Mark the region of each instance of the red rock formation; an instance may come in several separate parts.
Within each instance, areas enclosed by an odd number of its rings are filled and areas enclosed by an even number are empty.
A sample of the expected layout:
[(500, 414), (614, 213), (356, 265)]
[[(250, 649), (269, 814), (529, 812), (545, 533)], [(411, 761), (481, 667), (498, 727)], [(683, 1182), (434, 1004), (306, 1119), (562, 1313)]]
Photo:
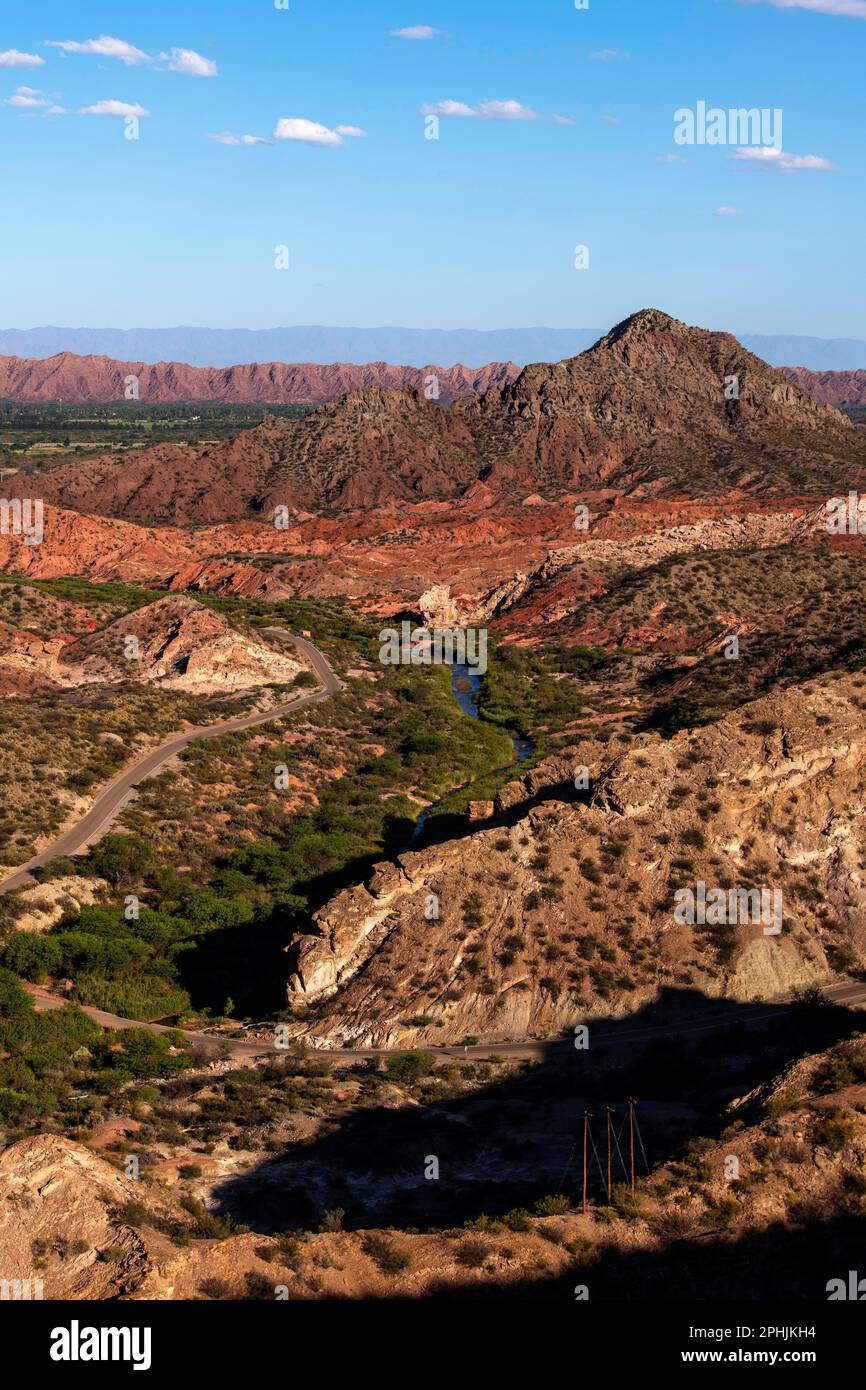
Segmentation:
[(252, 565), (244, 564), (231, 564), (218, 561), (191, 562), (169, 578), (167, 588), (171, 591), (208, 592), (245, 598), (263, 598), (273, 602), (291, 597), (291, 590), (268, 574)]
[[(470, 495), (481, 481), (487, 498), (553, 496), (574, 489), (606, 489), (610, 495), (711, 496), (738, 488), (746, 495), (857, 486), (866, 469), (866, 439), (841, 413), (814, 401), (804, 390), (745, 350), (732, 336), (691, 328), (652, 309), (630, 317), (576, 359), (527, 367), (512, 385), (442, 407), (415, 390), (356, 390), (298, 420), (267, 419), (234, 439), (198, 447), (163, 445), (139, 452), (65, 463), (38, 477), (42, 497), (61, 506), (143, 521), (187, 525), (248, 516), (272, 517), (275, 506), (292, 513), (349, 510), (430, 499), (442, 501)], [(11, 496), (32, 494), (34, 475), (16, 475), (4, 485)], [(724, 387), (736, 380), (737, 394), (728, 400)]]
[(79, 356), (66, 352), (43, 359), (0, 356), (0, 400), (78, 403), (124, 401), (125, 378), (137, 376), (140, 400), (153, 403), (184, 402), (290, 403), (317, 404), (333, 400), (353, 390), (371, 388), (423, 390), (430, 379), (435, 377), (440, 400), (445, 402), (515, 380), (520, 370), (514, 363), (492, 363), (477, 370), (462, 366), (413, 368), (378, 362), (361, 365), (342, 363), (329, 365), (272, 363), (237, 365), (222, 369), (193, 367), (175, 362), (153, 364), (121, 361), (103, 356)]
[(786, 367), (781, 369), (783, 373), (822, 403), (841, 406), (866, 405), (866, 370), (816, 372), (802, 367), (790, 368)]

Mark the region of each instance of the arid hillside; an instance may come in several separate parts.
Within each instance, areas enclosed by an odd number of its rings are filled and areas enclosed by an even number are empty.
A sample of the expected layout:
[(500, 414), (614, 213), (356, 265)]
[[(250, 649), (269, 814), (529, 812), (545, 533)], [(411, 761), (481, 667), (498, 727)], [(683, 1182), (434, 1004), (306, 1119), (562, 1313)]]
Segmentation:
[(78, 403), (123, 401), (130, 376), (137, 378), (138, 399), (150, 403), (187, 402), (214, 402), (319, 404), (360, 389), (425, 390), (445, 402), (507, 384), (520, 373), (514, 363), (491, 363), (477, 370), (461, 366), (413, 368), (375, 362), (365, 364), (341, 363), (325, 366), (309, 363), (251, 363), (222, 368), (192, 367), (180, 362), (147, 363), (118, 360), (103, 356), (80, 356), (66, 352), (46, 358), (0, 357), (0, 400)]
[(90, 634), (69, 639), (62, 636), (41, 637), (0, 623), (0, 688), (7, 694), (34, 688), (42, 683), (62, 687), (134, 681), (141, 681), (194, 694), (214, 694), (273, 684), (290, 684), (304, 667), (296, 658), (232, 629), (225, 619), (186, 595), (162, 598)]
[[(866, 1133), (863, 1119), (866, 1067), (862, 1037), (812, 1052), (721, 1102), (714, 1135), (692, 1139), (674, 1156), (640, 1169), (634, 1195), (621, 1175), (608, 1200), (593, 1165), (588, 1211), (580, 1211), (580, 1174), (566, 1166), (567, 1192), (542, 1196), (536, 1203), (425, 1231), (366, 1226), (341, 1231), (341, 1213), (331, 1213), (318, 1232), (240, 1233), (196, 1197), (198, 1167), (164, 1163), (159, 1174), (136, 1182), (123, 1174), (124, 1144), (133, 1146), (140, 1121), (128, 1119), (113, 1131), (124, 1142), (105, 1155), (67, 1138), (49, 1135), (18, 1140), (0, 1154), (0, 1238), (7, 1280), (40, 1281), (44, 1298), (87, 1300), (409, 1298), (467, 1299), (515, 1297), (555, 1299), (690, 1298), (698, 1282), (702, 1298), (765, 1299), (769, 1281), (775, 1298), (826, 1299), (838, 1280), (846, 1281), (862, 1239)], [(425, 1122), (438, 1131), (450, 1103), (438, 1097), (436, 1074), (426, 1078)], [(379, 1122), (394, 1128), (407, 1099), (394, 1084)], [(200, 1112), (208, 1109), (207, 1085), (191, 1082)], [(684, 1048), (679, 1065), (690, 1072), (696, 1058)], [(490, 1086), (491, 1104), (500, 1089), (508, 1106), (506, 1083)], [(330, 1082), (348, 1095), (352, 1081)], [(250, 1073), (248, 1107), (257, 1091)], [(368, 1187), (375, 1188), (377, 1172), (367, 1171)]]
[(816, 372), (803, 367), (781, 368), (789, 378), (811, 394), (817, 400), (825, 404), (840, 406), (866, 405), (866, 370)]
[[(647, 309), (624, 321), (581, 356), (559, 364), (526, 367), (511, 385), (444, 406), (413, 390), (356, 389), (299, 420), (268, 420), (230, 441), (198, 447), (163, 445), (128, 456), (106, 456), (64, 463), (37, 476), (40, 496), (62, 507), (139, 521), (188, 525), (255, 515), (271, 520), (275, 511), (344, 511), (395, 503), (455, 499), (482, 483), (494, 498), (584, 490), (641, 496), (791, 493), (852, 486), (866, 476), (866, 437), (834, 408), (820, 405), (782, 374), (748, 353), (731, 336), (691, 328), (657, 311)], [(33, 496), (34, 476), (19, 474), (7, 481), (10, 496)]]
[[(858, 677), (764, 698), (715, 724), (669, 738), (645, 733), (618, 743), (579, 742), (530, 774), (527, 786), (506, 787), (459, 836), (377, 867), (367, 886), (349, 889), (320, 911), (290, 949), (289, 1006), (297, 1021), (293, 1031), (323, 1045), (408, 1046), (458, 1042), (469, 1034), (487, 1042), (554, 1035), (593, 1013), (630, 1013), (670, 984), (743, 999), (769, 997), (830, 980), (835, 970), (866, 965), (866, 868), (860, 819), (866, 779), (866, 741), (862, 734), (865, 681)], [(676, 917), (677, 893), (700, 882), (712, 888), (777, 891), (778, 919), (684, 923)]]

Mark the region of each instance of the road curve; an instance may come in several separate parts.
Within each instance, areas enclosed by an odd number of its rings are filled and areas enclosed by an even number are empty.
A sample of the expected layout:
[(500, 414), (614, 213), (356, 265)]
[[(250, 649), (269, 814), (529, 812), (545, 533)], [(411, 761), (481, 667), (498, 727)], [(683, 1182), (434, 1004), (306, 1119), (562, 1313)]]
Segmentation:
[[(773, 1020), (792, 1000), (786, 998), (747, 1005), (708, 1017), (633, 1028), (624, 1031), (593, 1034), (593, 1047), (647, 1043), (666, 1037), (695, 1036), (733, 1024), (749, 1027)], [(111, 1029), (141, 1028), (153, 1032), (180, 1031), (189, 1043), (242, 1061), (286, 1055), (272, 1040), (240, 1040), (184, 1029), (173, 1030), (166, 1025), (136, 1021), (87, 1006), (78, 1006), (101, 1026)], [(441, 1058), (456, 1059), (465, 1058), (482, 1060), (494, 1056), (503, 1056), (518, 1060), (542, 1060), (555, 1051), (573, 1051), (573, 1041), (569, 1036), (552, 1039), (532, 1039), (516, 1042), (463, 1045), (423, 1046), (423, 1050)], [(823, 988), (822, 992), (827, 1003), (853, 1007), (866, 1006), (866, 981), (837, 981)], [(401, 1048), (313, 1048), (315, 1054), (345, 1061), (368, 1060), (402, 1054), (411, 1049), (405, 1046)], [(57, 1009), (70, 1001), (23, 981), (38, 1011)]]
[[(61, 835), (59, 839), (0, 883), (0, 895), (34, 882), (29, 871), (63, 855), (72, 855), (101, 836), (132, 789), (163, 766), (169, 759), (193, 741), (240, 731), (279, 718), (309, 704), (321, 702), (346, 688), (317, 647), (308, 640), (277, 627), (269, 627), (266, 632), (292, 642), (305, 655), (321, 683), (321, 688), (268, 711), (186, 731), (153, 749), (110, 781), (81, 821)], [(707, 1032), (734, 1022), (745, 1027), (772, 1020), (791, 1000), (787, 997), (749, 1005), (705, 1018), (653, 1025), (593, 1036), (594, 1045), (610, 1045)], [(553, 1049), (570, 1049), (573, 1041), (567, 1038), (485, 1044), (432, 1046), (423, 1049), (443, 1058), (484, 1058), (496, 1055), (528, 1060), (541, 1060)], [(217, 1035), (180, 1029), (189, 1043), (239, 1059), (253, 1059), (282, 1055), (273, 1041), (228, 1039)], [(866, 982), (843, 980), (828, 985), (821, 991), (828, 1003), (866, 1007)], [(129, 1019), (84, 1005), (82, 1010), (104, 1027), (111, 1029), (141, 1028), (158, 1033), (173, 1031), (166, 1025)], [(407, 1048), (316, 1048), (321, 1055), (346, 1060), (362, 1060), (403, 1053)], [(59, 1008), (69, 1001), (22, 981), (39, 1011)]]
[(295, 696), (291, 701), (267, 711), (237, 718), (212, 725), (193, 728), (174, 736), (145, 754), (119, 773), (105, 786), (83, 818), (45, 849), (15, 870), (0, 883), (0, 896), (34, 883), (31, 871), (58, 857), (74, 855), (100, 838), (109, 827), (135, 787), (161, 769), (170, 758), (194, 741), (242, 731), (284, 716), (310, 704), (323, 701), (345, 688), (321, 652), (313, 643), (282, 628), (272, 627), (265, 630), (284, 640), (291, 641), (307, 659), (321, 684), (321, 688), (305, 695)]

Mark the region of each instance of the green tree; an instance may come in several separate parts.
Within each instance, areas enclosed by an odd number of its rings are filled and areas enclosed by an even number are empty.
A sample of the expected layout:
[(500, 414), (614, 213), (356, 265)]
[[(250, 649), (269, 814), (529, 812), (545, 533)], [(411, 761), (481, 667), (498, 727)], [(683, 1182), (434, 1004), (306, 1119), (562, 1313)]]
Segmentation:
[(91, 864), (95, 872), (116, 887), (138, 881), (153, 864), (152, 851), (145, 841), (136, 835), (126, 834), (109, 834), (91, 851)]

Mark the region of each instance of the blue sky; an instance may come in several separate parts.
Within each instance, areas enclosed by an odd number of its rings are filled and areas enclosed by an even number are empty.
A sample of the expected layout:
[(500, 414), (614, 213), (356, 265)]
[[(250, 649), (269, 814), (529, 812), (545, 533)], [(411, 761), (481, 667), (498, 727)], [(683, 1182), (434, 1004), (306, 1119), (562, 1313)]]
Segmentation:
[[(292, 0), (286, 11), (265, 0), (237, 4), (155, 0), (144, 6), (4, 0), (0, 25), (0, 123), (4, 176), (2, 325), (268, 327), (304, 323), (442, 327), (605, 326), (649, 304), (697, 324), (733, 330), (866, 337), (866, 291), (863, 273), (866, 0), (591, 0), (585, 11), (564, 0)], [(709, 106), (783, 109), (783, 162), (736, 158), (734, 146), (676, 146), (674, 111), (703, 99)], [(82, 113), (107, 101), (145, 109), (138, 140), (125, 139), (123, 116)], [(478, 114), (441, 118), (438, 141), (425, 139), (422, 108), (457, 102)], [(261, 145), (217, 143), (226, 133), (271, 141)], [(290, 269), (274, 269), (276, 245), (289, 246)], [(589, 270), (573, 268), (577, 244), (589, 247)], [(426, 39), (392, 35), (417, 25), (437, 31)], [(806, 154), (833, 168), (798, 168)]]

